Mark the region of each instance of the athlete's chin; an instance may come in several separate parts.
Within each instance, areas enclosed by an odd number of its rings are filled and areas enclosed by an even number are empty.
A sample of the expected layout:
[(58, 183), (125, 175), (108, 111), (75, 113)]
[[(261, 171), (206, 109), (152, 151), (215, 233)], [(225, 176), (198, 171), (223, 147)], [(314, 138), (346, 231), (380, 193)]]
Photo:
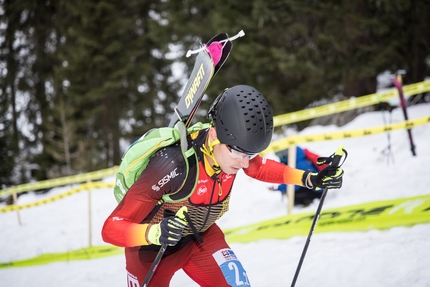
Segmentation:
[(230, 169), (229, 167), (229, 172), (226, 173), (230, 174), (235, 174), (242, 168), (235, 168), (231, 167)]

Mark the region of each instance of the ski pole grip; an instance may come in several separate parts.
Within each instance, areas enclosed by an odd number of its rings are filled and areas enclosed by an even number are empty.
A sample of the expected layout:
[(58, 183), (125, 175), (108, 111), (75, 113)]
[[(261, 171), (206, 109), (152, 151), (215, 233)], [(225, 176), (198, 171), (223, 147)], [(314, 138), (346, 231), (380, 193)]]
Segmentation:
[(346, 151), (343, 145), (342, 145), (338, 147), (334, 154), (333, 159), (331, 165), (334, 166), (339, 167), (340, 165), (340, 161), (343, 156), (346, 152)]
[(183, 220), (187, 220), (185, 218), (185, 213), (189, 211), (188, 210), (186, 206), (182, 206), (177, 212), (175, 215), (177, 217)]

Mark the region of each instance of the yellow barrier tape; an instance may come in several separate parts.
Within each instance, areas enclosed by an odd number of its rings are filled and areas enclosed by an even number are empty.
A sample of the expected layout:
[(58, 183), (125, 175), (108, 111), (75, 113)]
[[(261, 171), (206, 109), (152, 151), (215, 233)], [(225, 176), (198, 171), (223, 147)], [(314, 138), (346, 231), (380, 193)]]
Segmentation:
[(110, 168), (87, 173), (70, 176), (47, 180), (24, 184), (5, 189), (0, 191), (0, 196), (10, 195), (14, 193), (36, 190), (61, 186), (96, 180), (100, 179), (107, 176), (116, 174), (119, 166), (115, 166)]
[[(410, 226), (430, 222), (430, 195), (374, 202), (346, 207), (332, 208), (321, 212), (319, 220), (315, 230), (316, 233), (329, 232), (338, 232), (365, 231), (373, 229), (378, 229), (382, 230), (398, 226)], [(255, 224), (228, 230), (224, 232), (229, 242), (248, 242), (266, 239), (286, 239), (296, 236), (306, 236), (309, 232), (315, 213), (311, 213), (295, 214), (289, 215)]]
[(0, 263), (0, 268), (23, 267), (33, 266), (45, 264), (62, 261), (79, 260), (86, 260), (100, 258), (109, 256), (123, 254), (125, 249), (119, 247), (111, 246), (93, 246), (91, 247), (84, 248), (77, 250), (59, 253), (50, 253), (41, 255), (33, 258), (22, 260), (10, 262)]
[[(383, 102), (398, 95), (397, 89), (392, 89), (387, 91), (368, 95), (318, 107), (295, 112), (277, 116), (274, 117), (274, 127), (278, 126), (306, 120), (314, 118), (350, 110)], [(10, 195), (16, 193), (35, 190), (50, 188), (100, 179), (106, 176), (117, 174), (118, 166), (115, 166), (110, 168), (87, 173), (48, 180), (41, 181), (14, 186), (0, 191), (0, 197)], [(408, 97), (412, 95), (430, 91), (430, 80), (409, 85), (403, 86), (404, 96)], [(294, 143), (295, 142), (288, 144), (282, 143), (283, 149)], [(271, 151), (270, 147), (263, 153)], [(306, 142), (306, 140), (300, 142)]]
[(34, 207), (49, 203), (61, 199), (79, 192), (92, 189), (103, 188), (113, 188), (115, 184), (114, 183), (96, 182), (88, 182), (90, 183), (85, 183), (66, 192), (40, 200), (30, 203), (22, 205), (10, 205), (0, 209), (0, 213), (3, 213), (18, 210)]
[(270, 144), (268, 148), (261, 153), (262, 155), (266, 154), (270, 152), (275, 152), (286, 149), (292, 145), (297, 145), (301, 143), (308, 142), (317, 142), (322, 141), (365, 136), (374, 135), (379, 133), (388, 132), (395, 130), (402, 129), (410, 129), (415, 126), (422, 125), (430, 122), (430, 115), (424, 117), (412, 120), (409, 120), (394, 124), (388, 124), (384, 126), (346, 131), (318, 134), (313, 135), (295, 136), (288, 137), (278, 140), (274, 141)]
[[(384, 102), (394, 97), (398, 96), (398, 91), (395, 89), (391, 89), (386, 91), (367, 95), (339, 102), (317, 107), (280, 115), (274, 117), (274, 125), (275, 127), (320, 117), (351, 110)], [(409, 85), (403, 87), (404, 96), (406, 97), (425, 92), (430, 91), (430, 80)]]
[[(375, 229), (383, 230), (397, 226), (411, 226), (417, 224), (430, 223), (430, 195), (373, 202), (351, 206), (327, 209), (322, 211), (314, 233), (333, 232), (341, 232), (364, 231)], [(286, 239), (296, 236), (304, 236), (308, 235), (315, 213), (310, 212), (306, 213), (288, 215), (258, 223), (224, 231), (228, 242), (232, 243), (239, 242), (241, 243), (267, 239)], [(95, 246), (72, 251), (46, 254), (29, 259), (9, 262), (4, 263), (0, 263), (0, 268), (23, 267), (50, 263), (59, 261), (80, 260), (85, 260), (120, 254), (123, 254), (123, 248), (112, 246)]]

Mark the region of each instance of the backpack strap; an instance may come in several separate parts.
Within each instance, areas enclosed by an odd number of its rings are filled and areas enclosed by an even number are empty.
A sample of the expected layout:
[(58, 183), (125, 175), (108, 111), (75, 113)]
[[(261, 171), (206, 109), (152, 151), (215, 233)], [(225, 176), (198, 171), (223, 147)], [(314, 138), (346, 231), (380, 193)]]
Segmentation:
[(189, 147), (188, 140), (188, 132), (186, 128), (184, 123), (180, 121), (175, 126), (179, 132), (180, 136), (180, 144), (183, 155), (187, 151)]
[(189, 198), (197, 185), (199, 174), (198, 159), (197, 154), (194, 148), (191, 143), (191, 139), (188, 130), (183, 122), (180, 121), (175, 124), (175, 128), (176, 128), (180, 135), (180, 140), (181, 151), (183, 155), (186, 166), (186, 172), (185, 179), (180, 187), (175, 192), (163, 195), (162, 200), (165, 202), (174, 202), (183, 201)]

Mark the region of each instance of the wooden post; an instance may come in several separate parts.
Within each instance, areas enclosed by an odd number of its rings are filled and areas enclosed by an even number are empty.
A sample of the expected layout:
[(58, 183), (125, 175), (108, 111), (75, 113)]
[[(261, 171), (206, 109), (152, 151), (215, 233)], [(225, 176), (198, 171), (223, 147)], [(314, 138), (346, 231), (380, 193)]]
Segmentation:
[[(288, 202), (287, 210), (287, 214), (292, 214), (293, 206), (294, 206), (295, 192), (295, 185), (289, 184), (287, 186), (287, 197), (288, 199), (287, 204)], [(295, 145), (291, 145), (288, 149), (288, 166), (295, 168), (296, 166), (296, 147)]]
[(18, 220), (20, 226), (22, 226), (22, 224), (19, 211), (17, 200), (17, 193), (15, 192), (13, 192), (13, 204), (15, 205), (16, 209), (17, 216)]
[(90, 185), (91, 181), (89, 181), (87, 182), (88, 188), (87, 187), (88, 193), (88, 216), (89, 224), (88, 222), (89, 232), (89, 247), (92, 247), (92, 211), (91, 194), (91, 189)]

